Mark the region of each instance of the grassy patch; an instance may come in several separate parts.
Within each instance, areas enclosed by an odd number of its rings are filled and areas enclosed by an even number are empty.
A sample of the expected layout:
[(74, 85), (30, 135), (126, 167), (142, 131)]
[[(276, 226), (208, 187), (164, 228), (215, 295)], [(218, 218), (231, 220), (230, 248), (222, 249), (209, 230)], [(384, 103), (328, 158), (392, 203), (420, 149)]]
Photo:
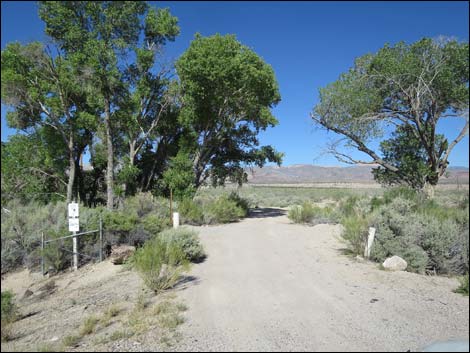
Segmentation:
[(454, 291), (457, 293), (459, 293), (466, 296), (469, 296), (469, 274), (468, 274), (460, 278), (459, 279), (460, 284), (459, 287)]
[(132, 337), (134, 333), (128, 330), (116, 330), (110, 335), (109, 340), (111, 341), (115, 341)]
[(108, 327), (111, 322), (112, 318), (118, 316), (121, 311), (121, 310), (118, 305), (114, 304), (113, 304), (106, 309), (102, 316), (100, 320), (100, 322), (103, 327)]
[(169, 300), (165, 300), (155, 305), (153, 312), (157, 317), (159, 326), (166, 329), (170, 330), (174, 330), (178, 326), (184, 323), (185, 319), (180, 313), (185, 311), (189, 308), (183, 303), (179, 302), (174, 302)]
[(35, 351), (40, 352), (63, 352), (64, 350), (64, 348), (63, 347), (59, 345), (55, 345), (50, 343), (45, 343), (38, 345), (35, 350)]
[(95, 316), (93, 315), (86, 317), (79, 331), (80, 335), (83, 336), (88, 335), (94, 332), (99, 321), (99, 319)]
[(172, 330), (174, 329), (181, 324), (184, 323), (185, 320), (183, 316), (177, 313), (173, 312), (170, 313), (165, 315), (160, 315), (158, 321), (160, 326), (167, 329)]
[(63, 345), (67, 347), (73, 347), (77, 345), (81, 338), (80, 336), (74, 335), (67, 335), (69, 336), (65, 336), (62, 341)]

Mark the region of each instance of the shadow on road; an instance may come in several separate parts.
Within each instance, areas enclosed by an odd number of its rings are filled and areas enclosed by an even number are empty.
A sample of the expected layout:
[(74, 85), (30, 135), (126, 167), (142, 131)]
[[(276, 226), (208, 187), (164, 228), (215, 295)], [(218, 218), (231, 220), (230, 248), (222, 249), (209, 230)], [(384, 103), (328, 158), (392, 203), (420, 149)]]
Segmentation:
[(255, 208), (250, 210), (248, 218), (262, 218), (279, 217), (284, 215), (288, 212), (286, 211), (281, 209), (273, 208)]
[(178, 291), (184, 290), (193, 285), (196, 285), (200, 283), (200, 279), (198, 277), (187, 275), (185, 275), (181, 277), (181, 278), (175, 285), (173, 288)]

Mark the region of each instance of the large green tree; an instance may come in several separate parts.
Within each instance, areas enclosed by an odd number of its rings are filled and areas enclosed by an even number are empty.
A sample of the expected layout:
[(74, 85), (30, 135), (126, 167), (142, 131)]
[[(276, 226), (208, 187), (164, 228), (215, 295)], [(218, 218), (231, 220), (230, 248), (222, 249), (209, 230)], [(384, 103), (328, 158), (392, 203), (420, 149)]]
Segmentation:
[(58, 133), (52, 128), (46, 126), (38, 129), (29, 135), (19, 134), (12, 135), (7, 142), (2, 142), (1, 151), (1, 184), (2, 204), (12, 199), (19, 199), (26, 202), (35, 200), (46, 203), (52, 200), (63, 200), (67, 186), (67, 178), (65, 171), (68, 164), (68, 153)]
[[(370, 160), (358, 160), (345, 153), (335, 143), (330, 150), (341, 161), (351, 163), (379, 164), (379, 168), (404, 179), (412, 178), (411, 167), (395, 154), (400, 152), (395, 149), (393, 158), (385, 157), (371, 147), (371, 142), (384, 137), (387, 131), (406, 128), (406, 134), (401, 133), (394, 137), (401, 139), (413, 136), (413, 143), (422, 151), (427, 172), (418, 174), (426, 179), (421, 183), (411, 183), (417, 187), (421, 187), (431, 195), (440, 177), (444, 174), (449, 163), (449, 155), (455, 146), (468, 132), (469, 120), (468, 116), (469, 100), (469, 49), (468, 42), (464, 43), (453, 40), (425, 38), (412, 44), (408, 44), (401, 42), (393, 46), (387, 44), (375, 54), (368, 54), (357, 59), (354, 66), (337, 80), (320, 90), (320, 100), (310, 117), (319, 126), (343, 136), (346, 147), (353, 147), (369, 156)], [(448, 117), (460, 117), (466, 120), (461, 130), (453, 140), (449, 141), (436, 133), (436, 127), (440, 119)], [(399, 141), (402, 147), (407, 141)], [(383, 175), (382, 171), (375, 175)]]
[(10, 126), (29, 133), (39, 128), (49, 127), (56, 131), (63, 144), (63, 148), (66, 150), (69, 163), (68, 168), (67, 199), (68, 203), (72, 200), (76, 173), (76, 165), (91, 136), (90, 130), (94, 128), (94, 113), (86, 103), (84, 92), (73, 76), (73, 63), (59, 54), (54, 57), (50, 49), (46, 48), (40, 43), (35, 42), (24, 46), (18, 43), (11, 43), (1, 52), (1, 89), (2, 103), (14, 109), (7, 113), (7, 121)]
[(79, 81), (88, 89), (88, 98), (95, 104), (101, 107), (107, 152), (106, 180), (107, 184), (107, 208), (112, 210), (114, 203), (114, 166), (113, 121), (116, 117), (118, 97), (124, 89), (119, 66), (119, 57), (123, 58), (138, 42), (141, 31), (141, 17), (149, 7), (145, 2), (131, 1), (96, 1), (92, 2), (82, 1), (44, 1), (40, 3), (39, 15), (46, 25), (46, 33), (57, 42), (60, 48), (74, 63), (74, 73)]
[[(128, 192), (135, 191), (137, 174), (139, 174), (139, 169), (135, 164), (138, 154), (149, 141), (157, 141), (159, 137), (158, 127), (171, 109), (173, 102), (170, 87), (172, 83), (170, 76), (173, 70), (170, 64), (166, 65), (160, 61), (163, 48), (167, 41), (174, 41), (179, 32), (177, 18), (171, 15), (169, 9), (150, 9), (144, 22), (144, 34), (138, 46), (134, 47), (132, 55), (137, 59), (125, 67), (123, 71), (123, 81), (126, 87), (125, 91), (121, 96), (118, 104), (120, 108), (117, 114), (117, 118), (123, 131), (125, 141), (128, 146), (128, 152), (122, 167), (120, 175), (124, 182), (124, 190)], [(129, 185), (133, 185), (133, 189), (129, 191)]]
[[(380, 150), (384, 161), (397, 167), (398, 171), (394, 171), (384, 168), (375, 168), (372, 170), (375, 180), (384, 185), (401, 185), (405, 184), (414, 189), (420, 190), (424, 188), (428, 180), (433, 177), (433, 173), (427, 162), (428, 159), (426, 150), (408, 125), (401, 125), (392, 133), (392, 137), (380, 143)], [(443, 143), (445, 136), (441, 134), (436, 134), (436, 146), (442, 146), (445, 148), (440, 148), (438, 158), (441, 158), (444, 152), (447, 144)]]
[(238, 42), (233, 35), (217, 35), (208, 37), (196, 36), (188, 49), (176, 62), (177, 73), (180, 80), (181, 110), (179, 121), (185, 131), (181, 146), (182, 152), (187, 153), (193, 162), (194, 184), (197, 188), (208, 178), (212, 179), (213, 184), (221, 184), (228, 178), (240, 183), (247, 179), (243, 168), (252, 164), (262, 166), (267, 161), (281, 163), (281, 155), (270, 146), (259, 146), (258, 133), (270, 126), (275, 126), (278, 122), (269, 110), (280, 101), (278, 86), (273, 70), (254, 51)]

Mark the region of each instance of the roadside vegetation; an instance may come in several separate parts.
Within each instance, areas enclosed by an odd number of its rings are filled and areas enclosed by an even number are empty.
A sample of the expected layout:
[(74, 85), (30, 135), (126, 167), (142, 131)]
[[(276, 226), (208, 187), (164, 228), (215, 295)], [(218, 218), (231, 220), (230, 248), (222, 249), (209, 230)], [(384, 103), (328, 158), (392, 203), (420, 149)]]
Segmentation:
[(343, 227), (343, 237), (351, 251), (355, 254), (362, 255), (367, 238), (369, 227), (376, 227), (376, 233), (371, 252), (371, 259), (380, 262), (393, 255), (398, 255), (407, 261), (409, 271), (426, 274), (461, 274), (468, 274), (469, 243), (469, 220), (468, 191), (464, 194), (456, 195), (452, 203), (448, 198), (431, 200), (424, 198), (422, 194), (405, 188), (387, 190), (382, 197), (374, 197), (370, 199), (349, 199), (342, 204), (344, 217), (340, 220)]
[[(34, 202), (26, 204), (13, 200), (3, 206), (1, 221), (2, 235), (1, 239), (2, 251), (1, 258), (2, 274), (23, 266), (38, 271), (41, 261), (41, 232), (48, 239), (59, 237), (69, 234), (67, 224), (67, 207), (65, 202), (50, 203), (44, 206)], [(102, 218), (104, 246), (104, 251), (117, 244), (127, 244), (140, 247), (148, 240), (170, 227), (170, 203), (168, 199), (156, 197), (149, 193), (141, 193), (131, 197), (124, 199), (120, 207), (112, 212), (101, 206), (90, 208), (80, 205), (80, 231), (99, 230), (99, 219)], [(212, 224), (234, 222), (246, 216), (248, 212), (248, 202), (241, 198), (237, 194), (225, 192), (214, 198), (205, 198), (185, 199), (180, 202), (174, 202), (174, 210), (180, 211), (182, 224)], [(70, 266), (71, 254), (65, 250), (72, 247), (71, 238), (49, 243), (45, 248), (44, 253), (46, 269), (50, 274), (56, 273)], [(97, 260), (99, 252), (98, 234), (91, 234), (81, 238), (79, 251)], [(202, 257), (202, 249), (192, 255)], [(177, 233), (180, 241), (185, 237)], [(195, 236), (188, 233), (188, 240)]]
[(469, 296), (469, 275), (467, 272), (467, 274), (459, 279), (460, 284), (458, 288), (455, 290), (457, 294), (458, 293), (462, 294), (466, 296)]
[(2, 291), (1, 294), (1, 338), (2, 342), (7, 341), (13, 339), (13, 334), (11, 328), (11, 324), (17, 319), (18, 315), (18, 309), (14, 301), (14, 294), (9, 291)]
[[(468, 192), (439, 192), (434, 199), (428, 199), (421, 193), (405, 187), (387, 189), (382, 195), (370, 196), (349, 196), (324, 207), (320, 207), (308, 201), (291, 207), (288, 214), (289, 219), (294, 222), (314, 225), (320, 223), (340, 223), (342, 227), (342, 236), (351, 254), (363, 256), (369, 227), (376, 227), (376, 232), (370, 259), (381, 263), (390, 256), (398, 255), (408, 262), (408, 271), (425, 274), (468, 275), (469, 243), (469, 215)], [(461, 291), (465, 292), (465, 281), (468, 277), (463, 277)]]
[(260, 207), (279, 207), (284, 208), (296, 205), (301, 205), (305, 200), (313, 203), (327, 200), (332, 201), (338, 201), (349, 196), (373, 196), (383, 194), (383, 189), (377, 188), (342, 188), (287, 186), (274, 185), (270, 186), (251, 184), (247, 184), (240, 187), (232, 186), (228, 186), (224, 188), (203, 188), (199, 189), (196, 195), (196, 199), (210, 199), (215, 198), (225, 193), (229, 190), (236, 192), (242, 198), (247, 201), (252, 208)]

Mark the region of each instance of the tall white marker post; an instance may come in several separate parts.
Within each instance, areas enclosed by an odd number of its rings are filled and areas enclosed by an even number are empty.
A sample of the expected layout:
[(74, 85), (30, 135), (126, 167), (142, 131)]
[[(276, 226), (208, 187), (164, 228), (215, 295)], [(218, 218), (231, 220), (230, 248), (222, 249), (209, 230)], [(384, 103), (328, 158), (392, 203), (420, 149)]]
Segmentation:
[(364, 255), (365, 258), (369, 258), (370, 256), (371, 250), (375, 235), (376, 231), (376, 228), (370, 227), (369, 230), (367, 243), (365, 248)]
[[(69, 231), (73, 232), (73, 236), (79, 231), (79, 207), (78, 203), (73, 202), (68, 205), (68, 208)], [(73, 239), (73, 268), (75, 272), (78, 268), (78, 241), (77, 236), (74, 236)]]
[(178, 212), (174, 212), (173, 215), (173, 228), (175, 228), (175, 229), (179, 227), (179, 214)]

